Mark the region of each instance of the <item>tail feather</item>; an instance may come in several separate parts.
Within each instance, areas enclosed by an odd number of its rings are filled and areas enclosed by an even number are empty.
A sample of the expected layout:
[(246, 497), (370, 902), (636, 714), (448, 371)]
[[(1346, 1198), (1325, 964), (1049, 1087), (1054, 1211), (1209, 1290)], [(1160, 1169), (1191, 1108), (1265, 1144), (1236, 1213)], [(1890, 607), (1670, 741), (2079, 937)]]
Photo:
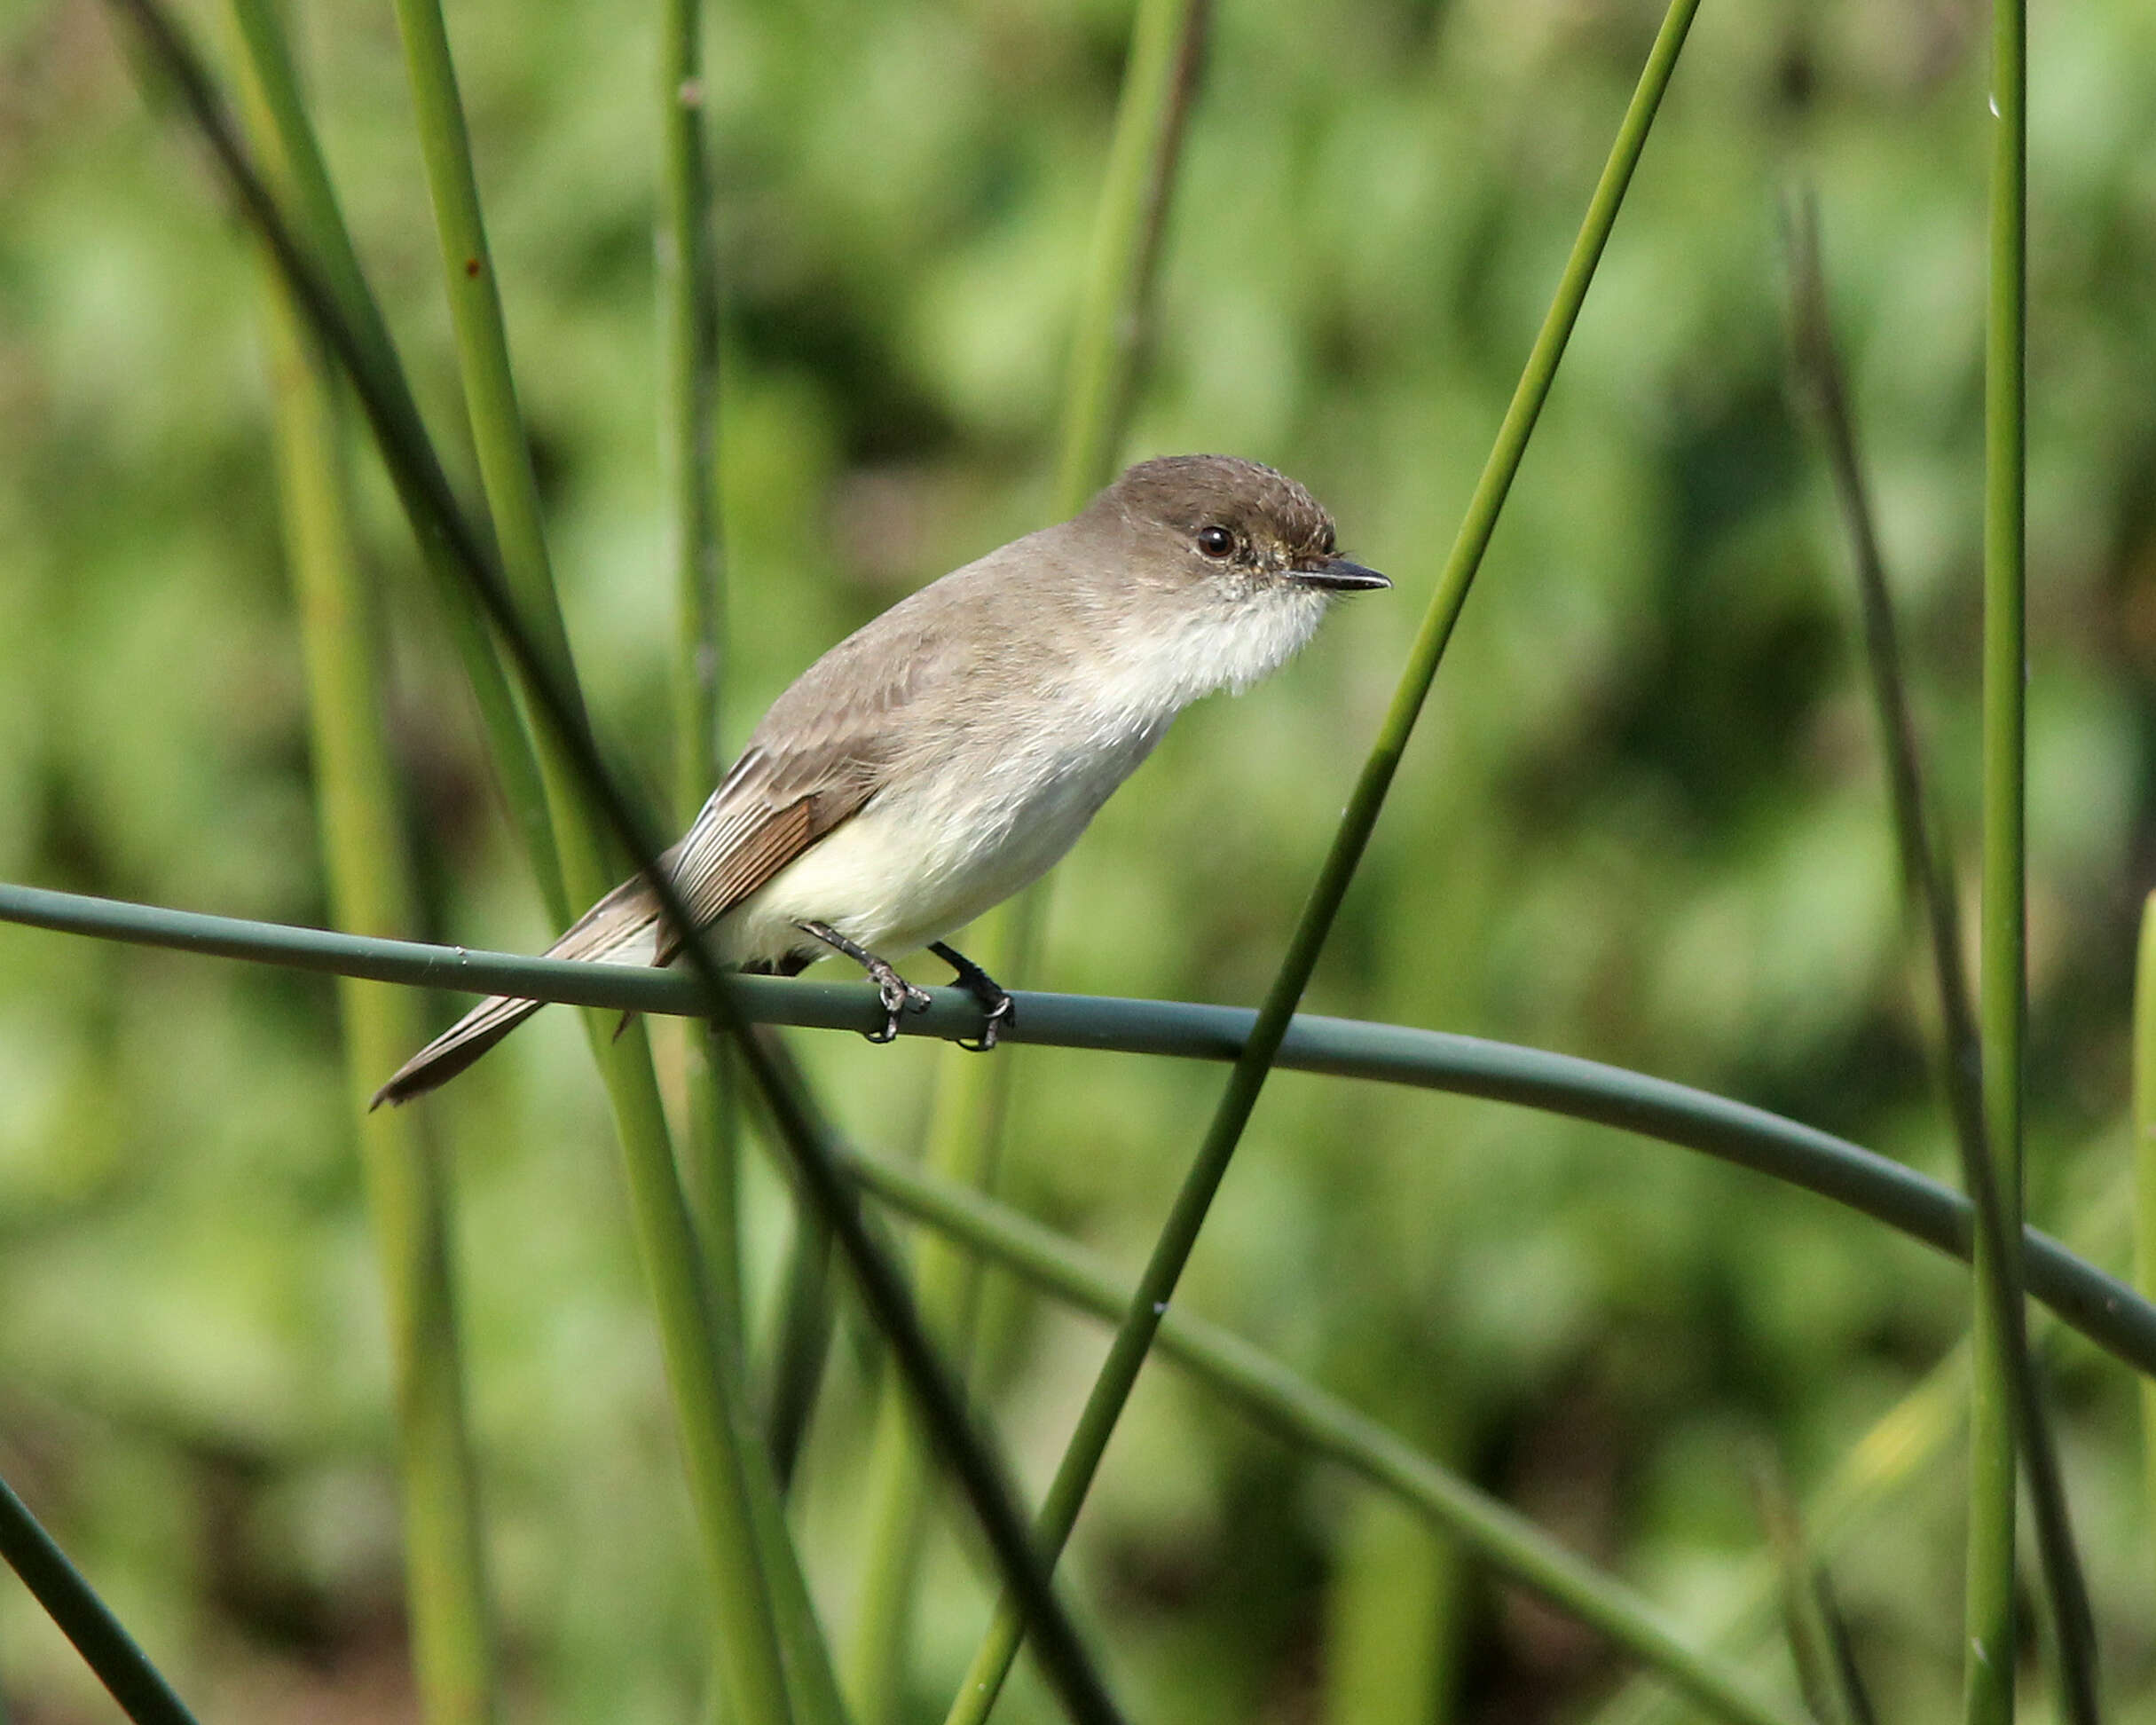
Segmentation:
[(444, 1034), (418, 1052), (374, 1094), (369, 1108), (400, 1104), (433, 1089), (462, 1072), (546, 1003), (505, 996), (491, 997)]
[[(369, 1108), (400, 1104), (433, 1089), (461, 1073), (546, 1003), (499, 995), (487, 999), (411, 1058), (373, 1097)], [(603, 897), (550, 948), (545, 956), (594, 962), (649, 965), (656, 957), (657, 908), (644, 882), (638, 878), (625, 883)]]

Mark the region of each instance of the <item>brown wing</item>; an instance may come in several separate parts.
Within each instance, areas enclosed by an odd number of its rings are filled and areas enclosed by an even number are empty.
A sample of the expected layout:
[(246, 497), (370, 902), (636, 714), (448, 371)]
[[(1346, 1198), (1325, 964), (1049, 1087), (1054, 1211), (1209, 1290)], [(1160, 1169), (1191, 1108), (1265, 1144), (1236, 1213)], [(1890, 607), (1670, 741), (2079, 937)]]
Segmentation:
[[(897, 751), (894, 732), (922, 728), (918, 709), (901, 729), (898, 716), (962, 672), (968, 649), (949, 628), (950, 606), (928, 603), (932, 587), (889, 610), (823, 656), (773, 705), (736, 765), (700, 812), (688, 834), (665, 858), (696, 927), (704, 927), (755, 892), (802, 853), (863, 807), (875, 796)], [(681, 943), (669, 933), (659, 940), (657, 963), (668, 963)]]
[[(857, 798), (818, 825), (817, 807), (825, 799), (811, 794), (783, 804), (774, 801), (767, 762), (753, 752), (744, 756), (703, 810), (689, 832), (665, 858), (695, 927), (704, 927), (759, 888), (866, 799)], [(658, 937), (654, 963), (671, 964), (682, 945), (679, 931), (667, 928)]]
[[(778, 805), (771, 799), (775, 781), (768, 760), (751, 749), (707, 803), (689, 835), (665, 857), (698, 928), (752, 893), (865, 800), (871, 781), (864, 772), (839, 770), (826, 788)], [(483, 1003), (409, 1059), (375, 1094), (370, 1106), (401, 1103), (457, 1075), (539, 1009), (541, 1002), (497, 996)], [(547, 956), (600, 962), (642, 939), (652, 940), (654, 964), (671, 964), (682, 944), (676, 932), (653, 926), (661, 914), (648, 885), (641, 876), (622, 883), (603, 897), (549, 949)]]

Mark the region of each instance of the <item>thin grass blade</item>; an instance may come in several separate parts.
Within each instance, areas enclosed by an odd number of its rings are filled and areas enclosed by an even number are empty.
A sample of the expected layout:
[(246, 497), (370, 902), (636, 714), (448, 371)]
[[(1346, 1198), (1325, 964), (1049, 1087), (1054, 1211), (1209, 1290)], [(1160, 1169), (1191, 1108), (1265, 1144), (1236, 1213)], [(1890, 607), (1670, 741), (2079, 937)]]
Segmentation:
[(0, 1479), (0, 1554), (73, 1644), (135, 1725), (195, 1725), (193, 1716), (167, 1682), (6, 1482)]
[[(1995, 1242), (2000, 1258), (2018, 1226), (2018, 1180), (2010, 1208), (1990, 1215), (1989, 1193), (2004, 1192), (1987, 1116), (1979, 1031), (1964, 974), (1955, 882), (1926, 797), (1895, 623), (1844, 378), (1829, 316), (1815, 204), (1803, 198), (1791, 232), (1797, 357), (1824, 434), (1859, 583), (1868, 658), (1889, 768), (1891, 799), (1905, 881), (1927, 925), (1946, 1045), (1942, 1066), (1965, 1186), (1977, 1201), (1979, 1242)], [(2059, 1655), (2071, 1718), (2094, 1704), (2093, 1630), (2038, 1369), (2029, 1354), (2018, 1262), (2005, 1278), (1986, 1278), (1980, 1249), (1977, 1292), (1991, 1317), (1974, 1339), (1979, 1369), (1972, 1383), (1971, 1453), (1986, 1457), (1989, 1436), (1980, 1407), (1987, 1390), (1981, 1367), (1993, 1344), (2007, 1400), (2009, 1461), (2017, 1432), (2028, 1474), (2032, 1505), (2052, 1616), (2061, 1625)], [(1971, 1564), (1969, 1584), (1987, 1607), (1995, 1604)], [(2004, 1557), (2010, 1587), (2012, 1529), (2008, 1525)], [(1972, 1512), (1971, 1540), (1986, 1532), (1983, 1518)], [(2011, 1521), (2012, 1484), (1998, 1512)]]
[(1763, 1468), (1756, 1485), (1761, 1519), (1768, 1536), (1768, 1547), (1779, 1574), (1781, 1603), (1784, 1630), (1806, 1706), (1821, 1725), (1856, 1725), (1858, 1714), (1846, 1692), (1845, 1667), (1825, 1615), (1819, 1573), (1807, 1549), (1800, 1514), (1778, 1469)]
[[(1815, 1551), (1825, 1556), (1861, 1528), (1876, 1525), (1898, 1494), (1932, 1477), (1934, 1469), (1952, 1463), (1952, 1451), (1963, 1439), (1968, 1416), (1969, 1343), (1966, 1335), (1850, 1446), (1804, 1506), (1804, 1521)], [(1757, 1645), (1768, 1630), (1774, 1578), (1767, 1564), (1755, 1558), (1720, 1588), (1707, 1630), (1707, 1645), (1733, 1655)], [(2107, 1188), (2089, 1195), (2066, 1232), (2072, 1251), (2095, 1265), (2121, 1260), (2131, 1255), (2134, 1170), (2122, 1166)], [(1593, 1725), (1655, 1725), (1674, 1716), (1664, 1691), (1649, 1684), (1633, 1682), (1593, 1716)], [(2033, 1314), (2030, 1342), (2041, 1357), (2049, 1357), (2057, 1332), (2045, 1333), (2052, 1313)], [(2033, 1294), (2042, 1277), (2032, 1233), (2024, 1239)]]

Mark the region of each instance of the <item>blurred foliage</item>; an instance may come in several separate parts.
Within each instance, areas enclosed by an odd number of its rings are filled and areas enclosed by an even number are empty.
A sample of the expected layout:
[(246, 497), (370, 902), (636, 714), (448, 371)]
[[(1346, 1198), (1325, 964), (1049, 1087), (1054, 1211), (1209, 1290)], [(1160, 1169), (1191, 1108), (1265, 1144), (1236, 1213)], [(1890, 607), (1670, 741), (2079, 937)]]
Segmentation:
[[(1819, 185), (1829, 268), (1932, 767), (1952, 825), (1973, 834), (1983, 254), (1982, 13), (1963, 0), (1766, 0), (1704, 11), (1502, 527), (1313, 994), (1317, 1009), (1494, 1035), (1633, 1065), (1777, 1107), (1952, 1178), (1945, 1116), (1928, 1073), (1934, 1014), (1906, 935), (1853, 606), (1824, 478), (1785, 384), (1777, 201), (1799, 175)], [(1276, 682), (1192, 712), (1058, 872), (1041, 987), (1248, 1002), (1263, 989), (1320, 855), (1650, 35), (1640, 0), (1222, 4), (1165, 262), (1162, 319), (1131, 455), (1224, 448), (1277, 462), (1327, 500), (1353, 553), (1402, 590), (1347, 609)], [(327, 983), (0, 930), (0, 1461), (206, 1718), (385, 1718), (405, 1708), (385, 1360)], [(1959, 1273), (1848, 1215), (1683, 1153), (1481, 1104), (1282, 1076), (1272, 1084), (1192, 1264), (1186, 1296), (1481, 1478), (1681, 1615), (1704, 1613), (1764, 1540), (1750, 1495), (1763, 1447), (1802, 1493), (1954, 1342), (1968, 1316)], [(94, 0), (0, 4), (0, 875), (206, 910), (318, 922), (324, 914), (298, 649), (278, 551), (255, 279), (200, 163), (145, 106)], [(719, 6), (711, 17), (718, 230), (726, 280), (722, 492), (733, 580), (727, 730), (734, 737), (817, 651), (907, 589), (1042, 520), (1058, 392), (1129, 10), (1097, 0)], [(2110, 1192), (2121, 1155), (2134, 917), (2156, 863), (2156, 14), (2117, 0), (2040, 12), (2032, 35), (2031, 1218), (2058, 1228)], [(701, 1586), (604, 1115), (568, 1014), (548, 1014), (452, 1090), (474, 1400), (511, 1673), (512, 1713), (610, 1721), (686, 1718), (701, 1692)], [(1071, 1567), (1143, 1716), (1194, 1721), (1396, 1716), (1522, 1720), (1578, 1713), (1617, 1671), (1606, 1650), (1548, 1612), (1454, 1571), (1358, 1493), (1255, 1434), (1165, 1369), (1147, 1374), (1074, 1548)], [(651, 246), (655, 10), (467, 0), (451, 16), (572, 634), (602, 726), (664, 784), (670, 590), (660, 568)], [(393, 736), (429, 922), (414, 933), (535, 949), (547, 938), (385, 485), (363, 475), (369, 551), (395, 611)], [(1134, 1263), (1149, 1241), (1221, 1078), (1216, 1071), (1072, 1052), (1028, 1052), (1011, 1179), (1027, 1205)], [(461, 449), (446, 325), (396, 44), (386, 8), (302, 8), (301, 28), (348, 208), (440, 436)], [(1958, 1469), (1932, 1473), (1827, 1554), (1885, 1718), (1942, 1717), (1958, 1678)], [(2061, 1347), (2059, 1419), (2110, 1682), (2146, 1708), (2156, 1679), (2147, 1508), (2138, 1501), (2130, 1384), (2077, 1343)], [(1102, 1339), (1011, 1296), (991, 1302), (996, 1410), (1036, 1490), (1085, 1390)], [(845, 1623), (871, 1366), (841, 1345), (803, 1467), (810, 1566), (833, 1624)], [(802, 1054), (865, 1144), (903, 1149), (917, 1135), (935, 1062), (964, 1057), (804, 1039)], [(8, 1704), (30, 1721), (106, 1717), (73, 1655), (17, 1590), (0, 1591), (0, 1659)], [(917, 1717), (936, 1717), (987, 1608), (976, 1553), (938, 1546), (920, 1600)], [(759, 1175), (749, 1257), (767, 1302), (786, 1207)], [(1047, 1716), (1029, 1682), (1004, 1704), (1012, 1721)], [(1385, 1657), (1384, 1620), (1428, 1648)]]

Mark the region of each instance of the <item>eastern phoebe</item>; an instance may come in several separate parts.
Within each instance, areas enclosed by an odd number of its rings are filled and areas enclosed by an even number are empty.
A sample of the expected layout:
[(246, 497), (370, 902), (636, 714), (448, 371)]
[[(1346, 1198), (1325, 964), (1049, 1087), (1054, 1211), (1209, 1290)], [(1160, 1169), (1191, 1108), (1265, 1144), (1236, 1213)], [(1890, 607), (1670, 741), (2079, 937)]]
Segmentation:
[[(1336, 594), (1389, 587), (1386, 577), (1336, 555), (1334, 523), (1302, 485), (1269, 468), (1229, 456), (1155, 459), (1130, 468), (1074, 519), (1013, 541), (904, 599), (822, 656), (775, 701), (687, 834), (660, 859), (720, 962), (743, 970), (791, 975), (836, 949), (862, 964), (877, 986), (890, 1041), (903, 1010), (930, 1004), (878, 954), (927, 949), (949, 964), (988, 1014), (980, 1048), (992, 1047), (1012, 1011), (1009, 995), (940, 938), (1026, 886), (1058, 861), (1185, 705), (1220, 688), (1240, 690), (1276, 670), (1309, 641)], [(668, 964), (681, 945), (641, 876), (612, 890), (548, 949), (547, 957), (612, 963)], [(478, 1058), (542, 1004), (500, 996), (487, 1000), (410, 1059), (373, 1099), (397, 1104), (444, 1083)]]

